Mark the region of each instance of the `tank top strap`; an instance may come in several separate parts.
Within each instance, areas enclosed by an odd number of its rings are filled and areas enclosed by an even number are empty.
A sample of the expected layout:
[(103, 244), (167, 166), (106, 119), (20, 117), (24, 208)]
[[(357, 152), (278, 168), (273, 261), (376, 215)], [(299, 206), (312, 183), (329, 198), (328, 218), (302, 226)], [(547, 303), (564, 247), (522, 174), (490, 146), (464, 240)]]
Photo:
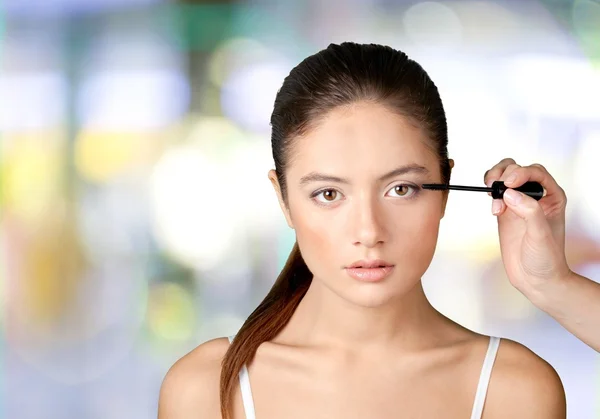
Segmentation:
[(481, 419), (486, 397), (492, 370), (500, 343), (500, 338), (491, 336), (490, 339), (486, 355), (482, 367), (476, 393), (472, 410), (471, 419)]
[[(243, 365), (239, 373), (239, 377), (240, 387), (244, 410), (246, 419), (256, 419), (254, 405), (250, 383), (248, 370), (246, 366), (247, 365)], [(233, 342), (235, 335), (233, 335), (228, 337), (230, 344)]]

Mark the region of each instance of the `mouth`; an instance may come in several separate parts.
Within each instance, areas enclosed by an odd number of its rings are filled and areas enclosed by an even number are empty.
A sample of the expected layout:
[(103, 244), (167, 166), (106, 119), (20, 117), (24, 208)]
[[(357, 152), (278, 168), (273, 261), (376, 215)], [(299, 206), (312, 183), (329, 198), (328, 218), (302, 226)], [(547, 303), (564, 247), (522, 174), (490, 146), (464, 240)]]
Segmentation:
[(394, 265), (391, 264), (384, 261), (359, 261), (351, 265), (345, 269), (346, 274), (357, 281), (364, 282), (379, 282), (391, 275), (394, 269)]
[(394, 265), (385, 261), (380, 259), (374, 260), (363, 260), (357, 261), (346, 268), (349, 269), (368, 269), (385, 268), (389, 268), (394, 266)]

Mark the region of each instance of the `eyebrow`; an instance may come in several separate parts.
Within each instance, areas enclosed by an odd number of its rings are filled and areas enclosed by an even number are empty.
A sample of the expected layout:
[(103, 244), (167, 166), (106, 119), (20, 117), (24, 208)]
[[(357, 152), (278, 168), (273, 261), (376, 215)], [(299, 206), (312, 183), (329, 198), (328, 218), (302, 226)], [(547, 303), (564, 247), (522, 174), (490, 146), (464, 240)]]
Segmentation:
[[(378, 181), (384, 181), (405, 174), (412, 173), (428, 175), (430, 172), (426, 167), (415, 164), (410, 164), (408, 165), (401, 166), (379, 177)], [(316, 172), (312, 172), (300, 178), (300, 185), (303, 186), (313, 182), (323, 181), (346, 184), (350, 183), (348, 179)]]

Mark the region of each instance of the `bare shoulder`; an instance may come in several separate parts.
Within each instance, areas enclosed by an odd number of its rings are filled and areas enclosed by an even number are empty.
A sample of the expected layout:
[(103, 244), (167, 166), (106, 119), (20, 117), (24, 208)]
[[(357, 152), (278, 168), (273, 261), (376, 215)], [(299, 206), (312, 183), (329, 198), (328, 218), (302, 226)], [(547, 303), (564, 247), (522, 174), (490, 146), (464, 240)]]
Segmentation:
[(220, 418), (219, 393), (219, 388), (221, 368), (221, 362), (229, 346), (228, 338), (218, 338), (203, 343), (177, 361), (168, 371), (161, 385), (158, 406), (158, 419), (177, 419), (197, 417), (206, 418)]
[(502, 339), (493, 368), (483, 415), (484, 419), (504, 418), (508, 417), (517, 419), (522, 418), (533, 419), (537, 418), (552, 419), (566, 419), (566, 401), (564, 389), (560, 378), (552, 366), (529, 349), (523, 345), (508, 339)]

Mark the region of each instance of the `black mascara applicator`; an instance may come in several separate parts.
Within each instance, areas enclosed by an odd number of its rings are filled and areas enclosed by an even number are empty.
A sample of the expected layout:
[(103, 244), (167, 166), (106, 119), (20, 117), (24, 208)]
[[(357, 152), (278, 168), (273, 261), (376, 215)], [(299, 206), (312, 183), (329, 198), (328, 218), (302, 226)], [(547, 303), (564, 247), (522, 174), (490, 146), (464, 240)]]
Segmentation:
[[(461, 190), (466, 191), (489, 192), (491, 193), (493, 199), (502, 199), (504, 193), (508, 188), (503, 181), (494, 181), (490, 187), (463, 186), (457, 185), (451, 185), (438, 183), (430, 184), (423, 184), (421, 185), (423, 189), (434, 190)], [(536, 200), (540, 200), (544, 195), (544, 190), (541, 184), (537, 182), (527, 182), (520, 186), (515, 188), (509, 188), (520, 192), (533, 198)]]

